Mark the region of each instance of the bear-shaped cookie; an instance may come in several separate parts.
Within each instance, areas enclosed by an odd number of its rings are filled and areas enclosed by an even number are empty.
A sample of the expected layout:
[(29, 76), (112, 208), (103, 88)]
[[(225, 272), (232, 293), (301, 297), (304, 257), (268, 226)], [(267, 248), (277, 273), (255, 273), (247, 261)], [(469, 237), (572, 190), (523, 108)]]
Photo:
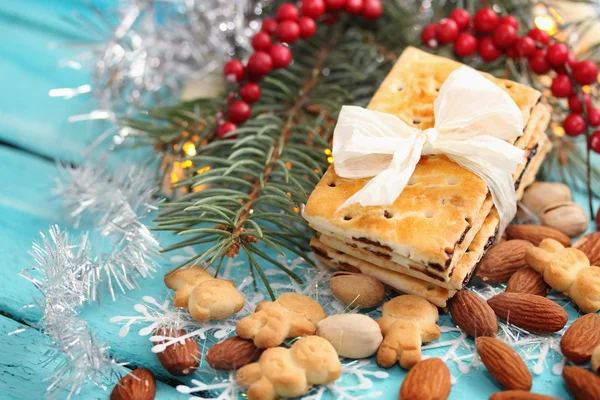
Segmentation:
[(191, 266), (193, 267), (179, 269), (165, 276), (164, 281), (167, 287), (176, 291), (174, 295), (173, 303), (175, 307), (187, 308), (194, 319), (201, 321), (215, 320), (224, 319), (240, 311), (244, 304), (244, 296), (236, 289), (235, 284), (231, 281), (214, 278), (200, 266)]
[(436, 307), (423, 298), (413, 295), (401, 295), (385, 303), (382, 310), (382, 317), (377, 320), (383, 334), (384, 338), (377, 354), (377, 361), (380, 366), (388, 368), (399, 362), (402, 368), (409, 369), (421, 360), (421, 344), (440, 339), (440, 328), (436, 323), (439, 317), (438, 311)]
[(574, 248), (566, 248), (560, 243), (553, 239), (543, 239), (537, 247), (530, 248), (527, 252), (525, 260), (528, 265), (543, 276), (544, 281), (554, 289), (563, 293), (571, 298), (583, 313), (597, 312), (600, 308), (600, 267), (590, 266), (590, 262), (583, 252)]
[(240, 320), (236, 328), (236, 334), (240, 337), (247, 339), (252, 339), (258, 348), (269, 348), (279, 346), (287, 338), (294, 338), (299, 336), (314, 335), (316, 328), (316, 324), (327, 316), (319, 303), (304, 295), (290, 292), (280, 295), (274, 302), (268, 301), (263, 301), (259, 303), (254, 313)]
[(342, 367), (335, 349), (327, 340), (317, 336), (307, 336), (298, 340), (289, 348), (278, 347), (267, 349), (261, 356), (258, 362), (246, 365), (238, 370), (235, 377), (236, 381), (241, 387), (248, 388), (248, 400), (273, 400), (281, 397), (294, 398), (307, 393), (311, 386), (317, 384), (327, 384), (336, 380), (340, 377)]

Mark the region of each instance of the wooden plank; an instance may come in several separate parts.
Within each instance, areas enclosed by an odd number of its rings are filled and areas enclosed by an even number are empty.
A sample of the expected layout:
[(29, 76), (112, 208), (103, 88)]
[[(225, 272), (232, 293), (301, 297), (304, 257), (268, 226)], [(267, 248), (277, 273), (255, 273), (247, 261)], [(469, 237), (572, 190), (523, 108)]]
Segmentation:
[[(69, 12), (75, 5), (70, 2), (27, 2), (31, 8), (25, 8), (22, 1), (7, 1), (0, 4), (0, 35), (5, 38), (18, 38), (18, 40), (5, 40), (0, 43), (0, 75), (9, 77), (2, 86), (3, 95), (0, 99), (0, 141), (4, 141), (49, 157), (74, 162), (79, 162), (86, 147), (96, 138), (100, 131), (107, 127), (102, 124), (68, 123), (67, 118), (75, 114), (86, 113), (97, 107), (91, 94), (83, 95), (69, 99), (49, 97), (49, 91), (56, 88), (75, 87), (90, 83), (90, 71), (57, 67), (60, 60), (76, 54), (81, 50), (63, 47), (49, 50), (48, 46), (51, 42), (64, 44), (69, 41), (82, 41), (82, 35), (77, 36), (74, 30), (60, 20), (61, 16)], [(77, 8), (82, 9), (81, 3)]]
[[(41, 399), (46, 397), (46, 390), (49, 383), (45, 381), (52, 373), (58, 362), (47, 363), (47, 358), (45, 354), (50, 348), (51, 343), (46, 336), (33, 329), (18, 334), (8, 335), (24, 326), (4, 316), (0, 316), (0, 398), (5, 400)], [(92, 384), (86, 384), (77, 399), (93, 399), (104, 400), (108, 398), (108, 392)], [(188, 397), (176, 392), (174, 388), (161, 382), (157, 382), (157, 391), (156, 400), (184, 399)], [(68, 392), (64, 391), (58, 398), (65, 398)], [(112, 390), (112, 383), (108, 390)]]

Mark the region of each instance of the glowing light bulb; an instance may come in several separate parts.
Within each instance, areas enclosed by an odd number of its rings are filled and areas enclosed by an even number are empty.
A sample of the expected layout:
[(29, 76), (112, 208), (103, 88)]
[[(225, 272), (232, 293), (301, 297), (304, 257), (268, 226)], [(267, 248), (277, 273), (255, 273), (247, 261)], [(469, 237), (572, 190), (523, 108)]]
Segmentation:
[(547, 15), (539, 15), (534, 18), (534, 23), (537, 28), (544, 31), (550, 35), (554, 35), (557, 31), (556, 21), (551, 16)]
[(185, 153), (189, 156), (195, 156), (197, 153), (195, 145), (191, 141), (187, 141), (183, 146), (182, 148)]

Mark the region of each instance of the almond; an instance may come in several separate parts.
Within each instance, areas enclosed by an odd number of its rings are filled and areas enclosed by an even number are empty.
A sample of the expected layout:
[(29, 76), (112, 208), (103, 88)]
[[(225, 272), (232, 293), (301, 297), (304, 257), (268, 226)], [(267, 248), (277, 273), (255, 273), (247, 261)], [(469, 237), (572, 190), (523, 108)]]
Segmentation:
[(118, 382), (113, 389), (110, 396), (110, 400), (151, 400), (155, 398), (156, 390), (156, 384), (154, 376), (148, 369), (142, 368), (138, 368), (122, 378)]
[(444, 362), (438, 358), (429, 358), (418, 363), (410, 369), (401, 386), (399, 396), (399, 400), (444, 400), (448, 398), (451, 390), (451, 382), (450, 371)]
[(600, 265), (600, 232), (595, 232), (584, 236), (575, 242), (573, 246), (581, 251), (586, 255), (589, 260), (591, 265), (598, 266)]
[(506, 292), (521, 293), (527, 293), (545, 297), (548, 291), (549, 287), (544, 280), (542, 275), (529, 267), (525, 267), (514, 273), (509, 280), (505, 290)]
[(525, 257), (527, 250), (533, 246), (530, 241), (522, 240), (509, 240), (500, 243), (490, 248), (480, 262), (476, 275), (482, 280), (489, 283), (506, 283), (513, 274), (520, 269), (526, 266)]
[(525, 363), (513, 349), (505, 343), (495, 338), (485, 337), (480, 337), (475, 340), (477, 351), (483, 363), (491, 374), (500, 384), (508, 389), (530, 391), (532, 384), (532, 376)]
[(243, 366), (259, 359), (263, 351), (255, 346), (252, 340), (244, 339), (237, 336), (233, 336), (215, 344), (205, 353), (205, 359), (212, 368), (219, 370), (226, 370), (228, 371), (238, 369)]
[(532, 393), (528, 391), (518, 390), (510, 390), (506, 391), (493, 393), (489, 400), (559, 400), (559, 399), (545, 395), (540, 394)]
[(591, 361), (592, 369), (598, 374), (600, 374), (600, 345), (598, 345), (594, 350), (592, 354)]
[(533, 245), (538, 246), (543, 239), (550, 238), (555, 239), (566, 247), (571, 246), (571, 240), (567, 235), (555, 229), (549, 227), (534, 225), (510, 225), (506, 228), (506, 232), (508, 239), (520, 239), (530, 241)]
[(489, 336), (494, 337), (498, 329), (498, 323), (496, 315), (489, 305), (480, 297), (476, 294), (466, 289), (458, 292), (451, 301), (450, 308), (450, 312), (454, 321), (464, 332), (473, 337), (482, 336)]
[[(157, 357), (163, 366), (170, 374), (178, 376), (184, 376), (189, 375), (195, 371), (199, 364), (201, 353), (199, 346), (193, 338), (185, 338), (183, 343), (179, 342), (167, 345), (163, 351), (157, 353)], [(154, 335), (176, 338), (187, 334), (184, 330), (178, 329), (158, 328)], [(168, 340), (164, 340), (157, 343), (157, 345), (162, 345), (166, 344)]]
[(525, 293), (502, 293), (489, 299), (488, 303), (497, 316), (516, 326), (534, 333), (550, 333), (559, 331), (565, 326), (568, 320), (568, 316), (565, 310), (559, 305), (544, 297)]
[(562, 338), (560, 344), (563, 355), (569, 360), (576, 363), (581, 363), (589, 361), (596, 346), (600, 345), (600, 316), (594, 313), (584, 315), (573, 322), (571, 326), (567, 329)]
[(600, 399), (600, 377), (580, 367), (568, 366), (563, 367), (563, 378), (569, 390), (576, 400), (585, 400)]

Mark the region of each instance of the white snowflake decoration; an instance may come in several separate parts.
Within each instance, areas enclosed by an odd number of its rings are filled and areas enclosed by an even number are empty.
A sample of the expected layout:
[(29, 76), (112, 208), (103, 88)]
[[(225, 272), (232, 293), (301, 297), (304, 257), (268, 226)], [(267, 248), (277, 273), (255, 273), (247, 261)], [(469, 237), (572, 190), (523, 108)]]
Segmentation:
[(139, 336), (146, 336), (152, 334), (158, 327), (164, 327), (178, 329), (183, 329), (187, 331), (186, 335), (175, 338), (171, 337), (156, 335), (151, 336), (150, 339), (153, 343), (160, 342), (165, 342), (154, 346), (151, 350), (156, 353), (164, 351), (165, 348), (176, 343), (181, 342), (188, 338), (197, 337), (204, 340), (210, 332), (215, 339), (221, 339), (225, 337), (234, 330), (237, 323), (237, 319), (228, 319), (216, 322), (202, 322), (192, 319), (188, 312), (185, 310), (175, 308), (170, 305), (170, 301), (166, 300), (161, 304), (154, 298), (150, 296), (144, 296), (142, 299), (145, 304), (134, 304), (134, 310), (140, 314), (135, 316), (116, 316), (110, 319), (111, 323), (119, 324), (125, 322), (119, 332), (119, 337), (123, 338), (128, 335), (131, 326), (135, 324), (142, 324), (145, 326), (138, 331)]
[(228, 378), (224, 379), (217, 383), (206, 384), (197, 379), (192, 379), (191, 382), (194, 386), (182, 385), (177, 385), (176, 390), (183, 394), (191, 394), (201, 392), (209, 391), (213, 393), (219, 391), (219, 395), (216, 397), (213, 396), (209, 397), (193, 396), (188, 399), (192, 400), (203, 399), (226, 400), (237, 398), (238, 388), (235, 381), (233, 372), (229, 374)]

